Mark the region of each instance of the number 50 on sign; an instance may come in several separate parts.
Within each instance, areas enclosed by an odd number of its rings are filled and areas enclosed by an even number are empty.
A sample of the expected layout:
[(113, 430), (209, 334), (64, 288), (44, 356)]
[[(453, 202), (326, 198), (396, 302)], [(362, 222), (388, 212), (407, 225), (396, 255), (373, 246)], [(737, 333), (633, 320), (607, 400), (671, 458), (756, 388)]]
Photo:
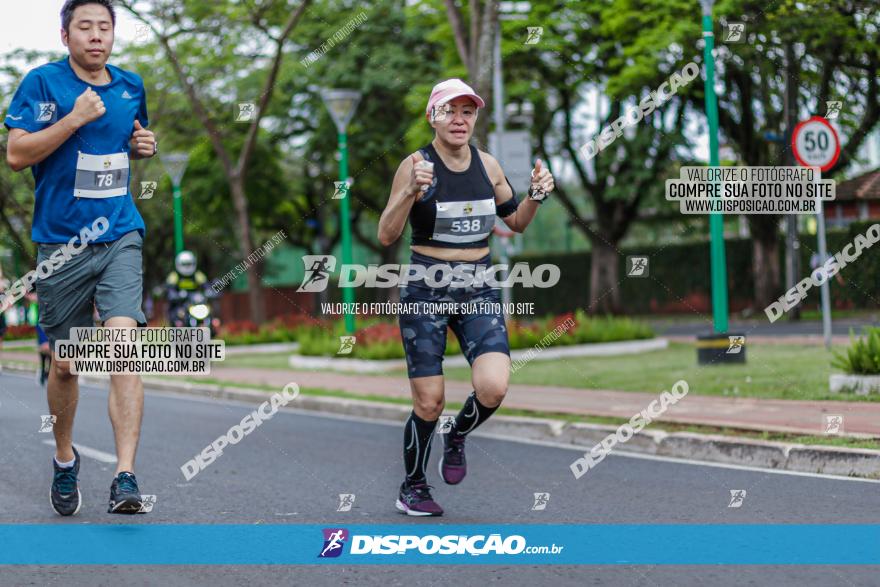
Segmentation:
[(799, 123), (795, 128), (792, 134), (792, 147), (795, 158), (802, 165), (808, 167), (820, 167), (822, 172), (830, 170), (836, 163), (840, 155), (840, 142), (837, 133), (828, 121), (822, 117), (815, 116), (807, 120)]

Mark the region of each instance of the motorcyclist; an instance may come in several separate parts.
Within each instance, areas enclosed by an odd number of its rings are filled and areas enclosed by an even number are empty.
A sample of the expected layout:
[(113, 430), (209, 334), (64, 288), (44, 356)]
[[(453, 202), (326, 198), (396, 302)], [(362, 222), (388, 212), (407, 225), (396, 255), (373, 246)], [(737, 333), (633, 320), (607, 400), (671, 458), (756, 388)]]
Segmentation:
[(208, 296), (208, 280), (204, 273), (198, 270), (196, 256), (190, 251), (184, 250), (177, 254), (175, 261), (175, 269), (166, 277), (166, 295), (168, 302), (168, 312), (169, 324), (173, 324), (179, 310), (185, 307), (186, 301), (190, 295), (196, 292), (201, 292)]

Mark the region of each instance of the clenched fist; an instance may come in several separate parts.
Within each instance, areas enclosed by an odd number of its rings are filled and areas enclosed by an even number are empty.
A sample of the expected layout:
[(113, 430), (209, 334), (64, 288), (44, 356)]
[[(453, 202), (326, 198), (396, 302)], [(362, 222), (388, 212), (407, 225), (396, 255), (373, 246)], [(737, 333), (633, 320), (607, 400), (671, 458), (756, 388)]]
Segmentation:
[(420, 152), (416, 152), (411, 156), (413, 161), (413, 167), (408, 192), (412, 196), (416, 196), (419, 200), (422, 194), (428, 190), (434, 181), (433, 163), (426, 161)]
[(79, 96), (75, 102), (73, 110), (71, 114), (75, 121), (77, 126), (81, 127), (103, 116), (106, 112), (106, 108), (100, 96), (89, 87)]

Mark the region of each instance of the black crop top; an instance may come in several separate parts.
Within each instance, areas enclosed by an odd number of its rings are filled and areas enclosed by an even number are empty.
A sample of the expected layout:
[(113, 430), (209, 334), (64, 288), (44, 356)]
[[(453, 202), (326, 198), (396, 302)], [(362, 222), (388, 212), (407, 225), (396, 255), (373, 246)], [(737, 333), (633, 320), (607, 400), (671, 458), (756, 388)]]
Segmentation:
[(451, 248), (480, 248), (488, 246), (488, 238), (493, 228), (496, 211), (494, 187), (488, 176), (476, 147), (469, 145), (471, 152), (471, 161), (468, 169), (461, 172), (452, 171), (447, 168), (433, 146), (430, 144), (420, 150), (425, 159), (434, 164), (434, 181), (422, 198), (414, 202), (409, 215), (412, 231), (411, 245), (424, 245)]

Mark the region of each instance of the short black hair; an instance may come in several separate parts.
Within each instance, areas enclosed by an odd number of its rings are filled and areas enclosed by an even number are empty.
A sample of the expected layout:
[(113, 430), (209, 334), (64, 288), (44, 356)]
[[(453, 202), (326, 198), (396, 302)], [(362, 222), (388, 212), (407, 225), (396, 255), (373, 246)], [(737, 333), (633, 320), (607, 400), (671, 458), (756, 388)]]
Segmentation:
[(96, 4), (106, 7), (110, 13), (112, 23), (115, 29), (116, 19), (115, 9), (112, 0), (67, 0), (62, 8), (61, 13), (62, 28), (69, 33), (69, 26), (72, 20), (74, 11), (79, 7), (90, 4)]

